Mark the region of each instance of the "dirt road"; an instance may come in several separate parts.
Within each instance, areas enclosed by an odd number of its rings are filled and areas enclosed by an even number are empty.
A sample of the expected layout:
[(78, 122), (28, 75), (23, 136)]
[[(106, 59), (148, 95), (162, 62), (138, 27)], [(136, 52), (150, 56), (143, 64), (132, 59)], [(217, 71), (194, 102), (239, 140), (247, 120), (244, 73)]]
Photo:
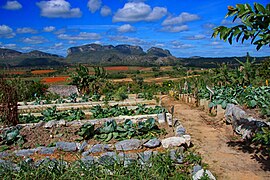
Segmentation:
[(245, 180), (270, 179), (270, 170), (269, 161), (266, 162), (261, 159), (254, 157), (254, 152), (244, 146), (238, 136), (233, 133), (231, 126), (225, 124), (222, 116), (218, 117), (212, 117), (198, 108), (191, 107), (183, 102), (173, 100), (167, 96), (162, 98), (162, 104), (168, 107), (174, 105), (175, 109), (174, 117), (179, 119), (186, 129), (188, 134), (190, 134), (195, 148), (203, 157), (203, 161), (209, 165), (209, 169), (217, 176), (217, 179), (232, 180)]

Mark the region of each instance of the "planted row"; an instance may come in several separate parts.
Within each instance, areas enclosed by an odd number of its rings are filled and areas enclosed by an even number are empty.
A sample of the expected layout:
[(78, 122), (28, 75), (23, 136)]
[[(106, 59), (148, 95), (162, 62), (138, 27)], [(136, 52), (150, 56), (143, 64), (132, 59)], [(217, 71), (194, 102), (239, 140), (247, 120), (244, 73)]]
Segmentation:
[(47, 122), (53, 120), (59, 120), (63, 119), (69, 121), (80, 120), (85, 118), (85, 113), (81, 110), (77, 108), (78, 109), (73, 109), (62, 111), (57, 111), (56, 105), (48, 108), (41, 113), (43, 115), (39, 117), (37, 117), (29, 113), (28, 115), (20, 115), (19, 118), (20, 123), (36, 123), (40, 121), (44, 121)]
[(95, 125), (89, 124), (85, 124), (75, 133), (81, 136), (80, 140), (86, 139), (87, 140), (93, 138), (99, 141), (106, 142), (108, 142), (113, 139), (117, 140), (121, 140), (134, 138), (141, 139), (150, 139), (166, 133), (167, 132), (163, 129), (159, 129), (155, 121), (155, 119), (151, 118), (149, 118), (149, 119), (145, 121), (141, 121), (137, 123), (133, 123), (131, 120), (127, 119), (124, 123), (120, 124), (117, 124), (115, 120), (108, 121), (104, 123), (101, 127), (95, 129)]
[(90, 111), (91, 113), (92, 111), (92, 116), (95, 118), (99, 118), (116, 117), (122, 115), (126, 115), (130, 116), (135, 115), (154, 114), (159, 114), (167, 111), (163, 108), (159, 106), (155, 106), (154, 108), (150, 107), (146, 107), (146, 105), (144, 104), (138, 104), (136, 108), (137, 109), (129, 109), (126, 107), (120, 107), (117, 105), (112, 106), (105, 108), (103, 108), (99, 105), (93, 107)]
[[(217, 87), (213, 88), (214, 92), (211, 103), (209, 105), (210, 108), (219, 104), (225, 109), (228, 103), (238, 104), (241, 105), (245, 106), (249, 108), (260, 108), (263, 115), (270, 117), (270, 87), (266, 86), (259, 87), (255, 88), (251, 86), (245, 87), (239, 86), (233, 87), (224, 86), (220, 87)], [(210, 95), (209, 91), (205, 89), (201, 89), (199, 93), (199, 97), (202, 98), (209, 99)]]

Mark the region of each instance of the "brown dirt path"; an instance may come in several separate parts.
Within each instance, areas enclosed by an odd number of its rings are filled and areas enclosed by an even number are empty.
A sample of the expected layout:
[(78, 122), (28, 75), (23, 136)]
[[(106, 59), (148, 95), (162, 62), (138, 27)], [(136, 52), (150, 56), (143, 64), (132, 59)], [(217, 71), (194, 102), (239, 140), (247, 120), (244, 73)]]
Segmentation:
[(165, 95), (162, 99), (162, 105), (165, 105), (165, 107), (175, 106), (174, 111), (174, 117), (180, 120), (186, 129), (187, 133), (191, 135), (192, 142), (197, 152), (201, 153), (204, 162), (208, 164), (211, 171), (216, 175), (217, 179), (232, 180), (259, 180), (270, 179), (270, 171), (269, 162), (267, 162), (268, 165), (263, 164), (258, 161), (254, 158), (254, 153), (250, 153), (247, 149), (237, 146), (231, 146), (231, 144), (238, 144), (235, 142), (239, 142), (239, 137), (233, 134), (231, 126), (224, 123), (223, 117), (211, 117), (205, 112), (197, 108), (192, 107), (180, 101), (175, 101)]

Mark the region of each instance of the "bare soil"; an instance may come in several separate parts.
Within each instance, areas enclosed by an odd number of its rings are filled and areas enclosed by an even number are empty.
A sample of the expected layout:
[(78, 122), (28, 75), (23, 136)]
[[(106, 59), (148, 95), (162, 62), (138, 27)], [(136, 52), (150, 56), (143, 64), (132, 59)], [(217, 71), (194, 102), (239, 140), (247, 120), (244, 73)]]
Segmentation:
[(223, 116), (209, 116), (206, 112), (202, 111), (198, 108), (192, 107), (187, 104), (180, 101), (176, 101), (166, 95), (162, 99), (162, 105), (168, 108), (174, 106), (174, 118), (178, 118), (183, 125), (191, 136), (191, 140), (195, 149), (203, 156), (203, 161), (209, 165), (209, 168), (218, 179), (233, 180), (245, 180), (249, 179), (256, 180), (270, 179), (270, 160), (262, 157), (253, 149), (244, 142), (241, 139), (238, 135), (234, 134), (231, 125), (226, 125)]
[[(43, 127), (27, 127), (23, 128), (20, 132), (20, 134), (24, 137), (25, 141), (22, 148), (34, 148), (40, 146), (47, 146), (56, 142), (62, 141), (67, 142), (75, 142), (78, 138), (79, 140), (80, 136), (75, 134), (77, 130), (78, 131), (80, 127), (81, 126), (71, 127), (65, 127), (61, 126), (63, 127), (55, 127), (48, 129), (47, 129)], [(166, 130), (166, 134), (162, 134), (158, 137), (161, 139), (174, 136), (174, 133), (173, 128), (164, 123), (165, 124), (157, 124), (159, 128), (160, 129), (164, 129)], [(86, 142), (90, 145), (98, 144), (102, 142), (92, 139), (91, 139)], [(113, 144), (117, 142), (117, 140), (112, 139), (109, 143)], [(20, 147), (16, 146), (12, 148), (14, 150), (19, 148)], [(94, 127), (98, 128), (102, 125), (97, 125)]]

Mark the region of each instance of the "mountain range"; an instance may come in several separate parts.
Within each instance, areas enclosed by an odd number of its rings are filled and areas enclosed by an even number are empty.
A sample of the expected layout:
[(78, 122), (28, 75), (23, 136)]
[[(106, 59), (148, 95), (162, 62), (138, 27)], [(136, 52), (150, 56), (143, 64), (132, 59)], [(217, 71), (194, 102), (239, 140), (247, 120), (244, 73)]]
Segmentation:
[[(10, 49), (0, 48), (0, 66), (5, 67), (27, 67), (56, 66), (64, 66), (72, 64), (80, 63), (93, 65), (98, 66), (114, 66), (118, 65), (141, 66), (145, 66), (176, 65), (178, 64), (189, 67), (198, 67), (207, 68), (216, 67), (222, 63), (227, 63), (232, 66), (239, 65), (235, 59), (236, 57), (224, 57), (210, 58), (195, 56), (188, 58), (178, 58), (172, 55), (169, 50), (164, 49), (155, 47), (152, 47), (145, 52), (140, 46), (135, 46), (124, 44), (115, 46), (111, 45), (87, 44), (83, 46), (70, 47), (67, 51), (68, 55), (64, 59), (64, 57), (54, 54), (47, 53), (40, 51), (35, 50), (30, 52), (24, 53)], [(260, 62), (268, 57), (258, 57), (255, 61)], [(238, 57), (239, 61), (245, 61), (246, 57)]]

